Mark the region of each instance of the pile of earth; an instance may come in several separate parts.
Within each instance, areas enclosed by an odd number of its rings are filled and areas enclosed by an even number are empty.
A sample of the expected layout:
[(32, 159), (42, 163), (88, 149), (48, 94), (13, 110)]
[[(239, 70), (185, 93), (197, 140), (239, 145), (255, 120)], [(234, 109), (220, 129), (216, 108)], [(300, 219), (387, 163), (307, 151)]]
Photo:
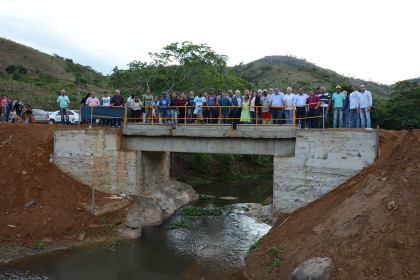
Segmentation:
[(292, 213), (281, 216), (259, 246), (247, 256), (245, 272), (251, 279), (288, 279), (295, 268), (304, 261), (313, 257), (331, 257), (334, 265), (330, 279), (420, 279), (420, 130), (408, 131), (381, 131), (380, 136), (379, 159), (346, 182), (323, 197)]
[[(81, 233), (89, 233), (94, 237), (108, 234), (106, 228), (103, 216), (95, 216), (83, 208), (83, 204), (91, 204), (91, 189), (66, 174), (49, 161), (50, 156), (53, 152), (54, 132), (56, 126), (40, 124), (0, 124), (0, 176), (1, 180), (0, 211), (0, 245), (3, 249), (0, 258), (9, 253), (5, 249), (13, 247), (26, 247), (31, 248), (41, 240), (46, 243), (67, 240), (78, 240)], [(104, 194), (96, 193), (96, 204), (101, 205), (108, 201)]]

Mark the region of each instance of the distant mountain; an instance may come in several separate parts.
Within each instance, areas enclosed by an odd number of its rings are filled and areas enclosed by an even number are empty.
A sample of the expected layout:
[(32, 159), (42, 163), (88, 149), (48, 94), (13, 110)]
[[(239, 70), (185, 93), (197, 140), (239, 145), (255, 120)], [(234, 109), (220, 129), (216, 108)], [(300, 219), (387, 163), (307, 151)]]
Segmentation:
[(242, 78), (255, 84), (257, 88), (263, 89), (273, 87), (279, 87), (284, 92), (289, 85), (296, 92), (299, 87), (303, 87), (305, 92), (320, 86), (325, 86), (329, 92), (335, 92), (335, 85), (341, 85), (343, 89), (350, 90), (351, 83), (359, 85), (365, 84), (370, 91), (379, 99), (387, 99), (390, 93), (390, 87), (372, 82), (341, 75), (331, 70), (322, 68), (305, 60), (290, 56), (267, 56), (246, 64), (242, 64), (230, 67), (228, 71), (232, 71), (236, 73)]
[(73, 62), (72, 59), (64, 58), (56, 54), (52, 55), (47, 54), (26, 46), (4, 38), (0, 38), (0, 93), (4, 93), (10, 98), (14, 100), (19, 96), (25, 104), (30, 104), (35, 108), (40, 108), (48, 110), (52, 110), (57, 108), (56, 101), (61, 89), (65, 89), (71, 101), (72, 108), (78, 108), (79, 94), (79, 85), (81, 92), (81, 96), (91, 91), (102, 92), (108, 87), (108, 78), (100, 73), (95, 71), (89, 66), (84, 66)]

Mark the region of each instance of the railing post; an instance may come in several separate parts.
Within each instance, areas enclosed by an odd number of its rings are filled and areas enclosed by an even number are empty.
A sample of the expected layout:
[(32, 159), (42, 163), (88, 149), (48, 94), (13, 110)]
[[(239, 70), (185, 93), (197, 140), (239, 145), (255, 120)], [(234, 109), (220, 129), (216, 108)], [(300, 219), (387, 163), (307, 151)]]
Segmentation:
[(124, 120), (124, 126), (126, 129), (127, 121), (127, 107), (125, 107)]
[(256, 128), (258, 128), (258, 108), (259, 107), (255, 106), (255, 116)]
[(91, 106), (91, 114), (90, 125), (90, 129), (92, 127), (93, 123), (92, 124), (93, 112), (93, 106)]
[(292, 111), (293, 109), (293, 118), (292, 116), (293, 122), (293, 129), (295, 129), (296, 117), (295, 113), (295, 109), (296, 109), (294, 105)]

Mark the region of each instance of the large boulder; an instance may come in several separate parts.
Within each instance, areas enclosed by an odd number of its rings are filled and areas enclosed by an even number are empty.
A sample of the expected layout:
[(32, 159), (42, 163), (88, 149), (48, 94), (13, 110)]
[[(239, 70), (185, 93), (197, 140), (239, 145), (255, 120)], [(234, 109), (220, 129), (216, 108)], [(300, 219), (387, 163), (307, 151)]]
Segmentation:
[(163, 219), (162, 211), (160, 205), (155, 201), (149, 198), (139, 197), (134, 200), (127, 214), (126, 226), (130, 228), (134, 228), (135, 229), (140, 228), (144, 226), (153, 226), (162, 223)]
[(183, 206), (199, 198), (198, 194), (194, 191), (192, 187), (186, 184), (175, 181), (165, 181), (154, 187), (152, 192), (145, 193), (134, 200), (127, 214), (126, 226), (130, 228), (137, 229), (146, 226), (154, 226), (160, 224), (177, 210)]
[(331, 272), (333, 268), (333, 262), (331, 258), (327, 257), (323, 258), (319, 257), (315, 257), (310, 259), (306, 260), (295, 269), (291, 276), (290, 280), (328, 280)]

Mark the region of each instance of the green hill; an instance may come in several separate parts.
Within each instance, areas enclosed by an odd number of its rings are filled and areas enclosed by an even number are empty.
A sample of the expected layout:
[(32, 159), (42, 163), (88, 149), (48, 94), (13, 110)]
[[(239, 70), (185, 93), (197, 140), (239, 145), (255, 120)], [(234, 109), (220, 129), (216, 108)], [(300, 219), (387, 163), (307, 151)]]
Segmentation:
[(365, 84), (378, 100), (387, 99), (390, 93), (390, 87), (372, 82), (343, 76), (331, 70), (325, 69), (318, 66), (303, 59), (299, 59), (292, 56), (267, 56), (247, 64), (242, 64), (230, 67), (228, 71), (232, 71), (236, 73), (242, 78), (255, 84), (256, 87), (260, 89), (274, 87), (279, 87), (284, 93), (289, 85), (297, 92), (298, 87), (303, 87), (305, 92), (320, 86), (325, 86), (329, 92), (334, 92), (337, 84), (341, 85), (345, 89), (349, 90), (350, 86), (354, 83), (358, 85)]
[(82, 96), (91, 91), (100, 92), (108, 88), (108, 77), (97, 72), (90, 67), (74, 63), (71, 59), (67, 59), (55, 54), (51, 55), (46, 54), (34, 49), (4, 38), (0, 38), (0, 93), (4, 93), (10, 98), (14, 100), (19, 96), (25, 104), (30, 104), (36, 108), (41, 108), (47, 110), (54, 110), (57, 108), (56, 101), (61, 89), (65, 89), (71, 101), (73, 109), (78, 108), (79, 92), (79, 85)]

